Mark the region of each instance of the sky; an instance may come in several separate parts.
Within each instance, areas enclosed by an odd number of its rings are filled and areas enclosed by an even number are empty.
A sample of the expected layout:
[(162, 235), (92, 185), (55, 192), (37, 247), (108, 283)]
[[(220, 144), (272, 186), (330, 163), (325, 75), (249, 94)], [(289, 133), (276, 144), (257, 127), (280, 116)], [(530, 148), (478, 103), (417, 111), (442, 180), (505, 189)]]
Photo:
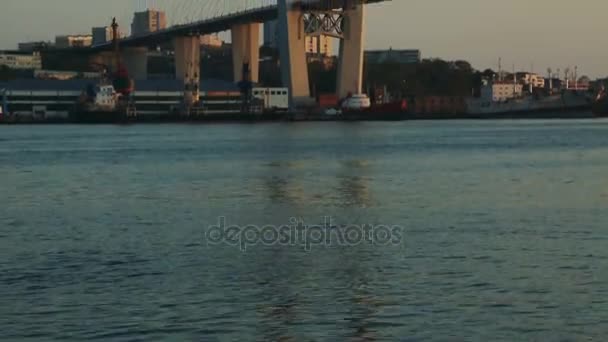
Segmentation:
[[(605, 18), (608, 8), (608, 0), (599, 0), (394, 0), (368, 7), (366, 49), (421, 49), (424, 58), (460, 59), (467, 60), (477, 69), (497, 68), (500, 57), (504, 69), (531, 70), (544, 74), (549, 66), (554, 70), (578, 66), (579, 74), (594, 77), (608, 77), (608, 23)], [(32, 40), (53, 40), (56, 34), (81, 33), (90, 32), (90, 27), (107, 25), (113, 16), (128, 26), (133, 11), (146, 6), (146, 0), (1, 0), (0, 9), (0, 49), (15, 49), (17, 42)], [(206, 2), (219, 0), (147, 0), (158, 8), (166, 9), (171, 20), (193, 14), (192, 9), (183, 4), (198, 1), (203, 9)], [(222, 0), (223, 6), (239, 7), (238, 3), (253, 3), (271, 0)]]

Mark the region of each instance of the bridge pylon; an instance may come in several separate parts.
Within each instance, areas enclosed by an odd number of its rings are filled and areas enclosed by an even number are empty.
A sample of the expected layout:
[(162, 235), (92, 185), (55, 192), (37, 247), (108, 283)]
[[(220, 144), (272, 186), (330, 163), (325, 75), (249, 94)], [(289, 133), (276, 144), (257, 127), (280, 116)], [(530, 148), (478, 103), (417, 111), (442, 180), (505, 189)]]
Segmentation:
[(366, 12), (364, 3), (354, 3), (345, 5), (342, 12), (343, 19), (342, 24), (343, 32), (343, 36), (340, 43), (338, 69), (337, 92), (339, 97), (343, 98), (349, 94), (360, 94), (362, 90), (364, 58), (364, 44), (366, 28), (366, 21), (365, 23)]
[(289, 89), (290, 98), (289, 101), (289, 106), (292, 110), (302, 102), (306, 102), (310, 101), (310, 95), (307, 60), (306, 55), (305, 44), (304, 17), (301, 10), (291, 7), (291, 0), (277, 0), (278, 18), (278, 44), (279, 48), (281, 73), (283, 85)]
[(249, 81), (255, 83), (259, 83), (259, 57), (260, 33), (261, 23), (250, 23), (235, 25), (231, 28), (232, 44), (233, 68), (234, 81), (237, 83), (242, 80), (243, 72), (243, 65), (247, 64), (249, 67)]
[(200, 37), (197, 35), (190, 35), (188, 36), (177, 36), (173, 38), (175, 61), (175, 67), (176, 79), (183, 81), (184, 87), (184, 100), (187, 105), (191, 105), (199, 101), (200, 91)]
[(293, 4), (288, 0), (277, 0), (278, 14), (278, 36), (283, 84), (289, 88), (291, 96), (290, 105), (292, 109), (297, 105), (299, 100), (310, 98), (305, 39), (307, 35), (315, 36), (324, 35), (340, 39), (340, 44), (338, 66), (337, 95), (342, 98), (350, 94), (360, 94), (362, 90), (364, 55), (364, 45), (366, 25), (366, 1), (358, 0), (336, 0), (314, 5)]

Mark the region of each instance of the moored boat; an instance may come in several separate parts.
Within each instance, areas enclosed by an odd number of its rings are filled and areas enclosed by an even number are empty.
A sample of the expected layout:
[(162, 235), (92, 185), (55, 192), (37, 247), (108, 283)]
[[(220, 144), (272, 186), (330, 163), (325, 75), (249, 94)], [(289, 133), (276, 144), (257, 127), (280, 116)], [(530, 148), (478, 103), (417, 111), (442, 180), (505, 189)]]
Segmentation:
[(82, 123), (118, 123), (128, 121), (136, 115), (135, 108), (131, 100), (131, 95), (134, 89), (134, 81), (130, 79), (126, 68), (120, 61), (120, 55), (118, 45), (118, 25), (114, 17), (111, 27), (112, 27), (114, 51), (114, 58), (115, 64), (111, 66), (114, 71), (110, 78), (106, 77), (106, 73), (109, 68), (109, 65), (100, 65), (103, 69), (103, 77), (97, 85), (89, 84), (82, 93), (69, 117), (71, 122)]
[(402, 100), (384, 103), (376, 103), (372, 104), (369, 98), (363, 94), (358, 94), (356, 95), (349, 96), (343, 100), (341, 106), (343, 118), (347, 120), (378, 121), (387, 120), (385, 121), (404, 120), (408, 118), (408, 108), (406, 100)]
[(96, 85), (90, 84), (80, 97), (74, 108), (70, 113), (69, 118), (71, 122), (78, 123), (119, 123), (128, 119), (129, 103), (128, 98), (115, 91), (114, 85), (104, 84), (100, 84)]
[(598, 93), (592, 105), (592, 111), (595, 117), (608, 117), (608, 94), (607, 94), (605, 86), (602, 86), (601, 90)]

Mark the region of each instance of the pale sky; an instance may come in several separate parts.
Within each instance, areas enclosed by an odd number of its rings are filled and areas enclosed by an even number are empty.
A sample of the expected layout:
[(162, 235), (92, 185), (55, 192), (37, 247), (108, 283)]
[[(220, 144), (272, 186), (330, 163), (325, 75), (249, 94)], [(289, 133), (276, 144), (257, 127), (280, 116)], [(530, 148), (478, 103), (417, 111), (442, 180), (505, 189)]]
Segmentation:
[[(476, 69), (497, 68), (498, 58), (502, 57), (504, 69), (510, 70), (514, 63), (517, 70), (527, 70), (534, 66), (534, 71), (545, 74), (548, 66), (554, 69), (578, 66), (580, 75), (586, 74), (592, 77), (608, 76), (608, 23), (606, 19), (608, 0), (394, 0), (378, 5), (369, 6), (366, 49), (379, 49), (391, 47), (395, 49), (410, 48), (420, 49), (424, 57), (469, 60)], [(107, 25), (114, 15), (125, 27), (130, 24), (131, 12), (144, 6), (145, 0), (1, 0), (0, 9), (0, 49), (15, 49), (17, 42), (31, 40), (53, 40), (56, 34), (79, 33), (91, 32), (89, 27)], [(214, 0), (148, 0), (159, 8), (167, 10), (171, 20), (182, 20), (187, 15), (195, 15), (188, 3), (198, 2), (204, 8), (204, 4)], [(271, 0), (221, 0), (224, 6), (239, 6), (238, 3), (251, 3)]]

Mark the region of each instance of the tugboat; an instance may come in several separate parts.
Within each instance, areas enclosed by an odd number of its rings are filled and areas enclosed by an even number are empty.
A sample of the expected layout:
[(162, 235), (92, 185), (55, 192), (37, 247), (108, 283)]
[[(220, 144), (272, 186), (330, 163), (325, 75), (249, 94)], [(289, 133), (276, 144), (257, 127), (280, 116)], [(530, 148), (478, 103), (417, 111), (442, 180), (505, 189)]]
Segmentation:
[(118, 123), (126, 121), (129, 117), (128, 113), (129, 107), (129, 100), (122, 94), (116, 91), (113, 85), (102, 82), (96, 85), (92, 84), (88, 85), (86, 90), (82, 93), (74, 109), (70, 114), (70, 121), (77, 123)]
[(595, 99), (592, 105), (592, 111), (595, 117), (608, 117), (608, 94), (605, 85), (602, 86)]
[(83, 91), (70, 115), (70, 121), (76, 123), (121, 123), (130, 121), (136, 117), (136, 111), (131, 96), (133, 89), (133, 81), (129, 78), (127, 70), (120, 62), (120, 57), (118, 39), (118, 25), (114, 17), (112, 24), (114, 52), (115, 71), (112, 77), (107, 77), (106, 72), (108, 68), (103, 64), (104, 71), (101, 80), (96, 84), (89, 84), (86, 89)]

